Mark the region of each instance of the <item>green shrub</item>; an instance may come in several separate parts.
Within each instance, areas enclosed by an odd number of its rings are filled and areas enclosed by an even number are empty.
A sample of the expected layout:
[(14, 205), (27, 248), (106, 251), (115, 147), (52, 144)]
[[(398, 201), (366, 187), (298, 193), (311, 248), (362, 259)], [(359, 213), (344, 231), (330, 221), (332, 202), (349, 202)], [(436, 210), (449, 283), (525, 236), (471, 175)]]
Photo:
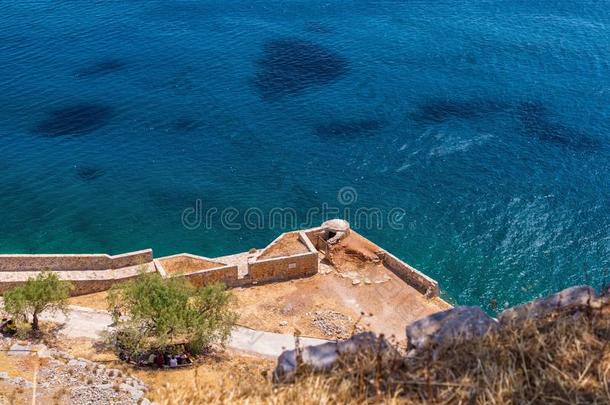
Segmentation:
[(116, 329), (111, 335), (111, 342), (121, 354), (129, 356), (151, 350), (164, 350), (175, 344), (185, 344), (195, 353), (199, 353), (212, 343), (224, 343), (228, 338), (237, 318), (232, 306), (233, 297), (223, 284), (214, 284), (198, 289), (187, 280), (181, 277), (177, 278), (163, 279), (158, 273), (143, 274), (135, 280), (113, 286), (108, 295), (108, 302), (113, 314)]
[(33, 331), (39, 331), (39, 315), (45, 311), (61, 311), (65, 313), (67, 309), (68, 301), (73, 285), (69, 282), (60, 280), (56, 273), (48, 272), (41, 272), (37, 277), (28, 279), (24, 285), (15, 288), (4, 293), (4, 303), (5, 311), (16, 318), (23, 318), (27, 320), (31, 317), (31, 326)]

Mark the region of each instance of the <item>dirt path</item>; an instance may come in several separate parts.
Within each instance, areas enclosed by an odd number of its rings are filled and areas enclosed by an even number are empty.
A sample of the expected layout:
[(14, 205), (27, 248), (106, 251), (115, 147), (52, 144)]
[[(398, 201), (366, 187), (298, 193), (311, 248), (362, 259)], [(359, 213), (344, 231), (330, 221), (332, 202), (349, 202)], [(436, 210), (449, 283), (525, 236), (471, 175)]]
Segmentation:
[[(112, 322), (110, 314), (104, 311), (75, 306), (71, 306), (67, 318), (61, 313), (43, 313), (40, 319), (64, 324), (59, 332), (71, 338), (83, 338), (98, 339), (101, 332), (109, 328)], [(294, 349), (295, 344), (293, 335), (259, 331), (242, 327), (236, 327), (233, 332), (227, 344), (230, 348), (241, 351), (269, 357), (277, 357), (285, 350), (290, 350)], [(310, 338), (301, 338), (301, 344), (305, 346), (321, 344), (327, 340)]]

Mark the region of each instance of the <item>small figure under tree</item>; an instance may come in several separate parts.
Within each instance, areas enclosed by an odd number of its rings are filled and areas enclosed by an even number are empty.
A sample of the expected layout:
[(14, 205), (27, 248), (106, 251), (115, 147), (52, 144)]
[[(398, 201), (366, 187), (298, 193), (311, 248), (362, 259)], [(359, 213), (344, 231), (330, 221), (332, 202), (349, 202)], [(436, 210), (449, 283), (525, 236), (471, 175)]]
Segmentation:
[(32, 331), (39, 332), (39, 316), (42, 312), (47, 311), (55, 312), (60, 310), (66, 314), (70, 292), (73, 288), (72, 283), (60, 280), (56, 273), (49, 272), (41, 272), (37, 277), (28, 279), (23, 285), (15, 288), (4, 293), (4, 310), (16, 318), (24, 318), (28, 323), (31, 316), (31, 323)]

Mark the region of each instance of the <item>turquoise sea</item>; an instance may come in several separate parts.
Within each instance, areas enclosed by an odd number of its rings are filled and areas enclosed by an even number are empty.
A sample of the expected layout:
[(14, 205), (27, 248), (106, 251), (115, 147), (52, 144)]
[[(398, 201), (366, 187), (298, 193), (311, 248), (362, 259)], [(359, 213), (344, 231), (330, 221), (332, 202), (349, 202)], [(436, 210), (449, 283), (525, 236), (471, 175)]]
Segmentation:
[[(0, 2), (0, 253), (96, 252), (120, 253), (152, 246), (157, 256), (185, 251), (211, 257), (265, 246), (279, 233), (307, 222), (317, 226), (322, 215), (306, 216), (315, 207), (337, 208), (352, 216), (359, 207), (382, 213), (382, 224), (361, 221), (354, 228), (439, 281), (446, 299), (463, 304), (513, 304), (577, 283), (600, 285), (610, 277), (610, 3), (606, 1), (457, 1), (288, 1), (25, 0)], [(299, 223), (266, 220), (254, 227), (246, 212), (265, 215), (275, 208), (298, 214)], [(218, 212), (208, 224), (204, 214)]]

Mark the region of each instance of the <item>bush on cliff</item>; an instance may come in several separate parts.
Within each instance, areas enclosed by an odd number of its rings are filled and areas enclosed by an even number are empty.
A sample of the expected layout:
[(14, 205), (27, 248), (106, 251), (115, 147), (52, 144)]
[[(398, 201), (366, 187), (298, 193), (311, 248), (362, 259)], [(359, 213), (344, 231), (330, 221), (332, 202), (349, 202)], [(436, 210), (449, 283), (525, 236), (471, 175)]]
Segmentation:
[(16, 318), (24, 318), (27, 322), (31, 322), (32, 331), (39, 332), (39, 315), (45, 311), (61, 311), (66, 313), (68, 304), (68, 299), (73, 286), (70, 282), (60, 280), (56, 273), (48, 272), (42, 272), (34, 278), (30, 278), (21, 286), (15, 288), (4, 293), (4, 303), (5, 311)]
[(225, 343), (237, 318), (232, 305), (233, 297), (223, 284), (212, 284), (199, 289), (183, 278), (164, 279), (156, 273), (142, 275), (133, 281), (116, 285), (109, 291), (108, 301), (116, 327), (110, 338), (116, 349), (124, 356), (132, 357), (137, 354), (152, 350), (163, 350), (175, 344), (185, 344), (193, 354), (197, 354), (213, 343)]

